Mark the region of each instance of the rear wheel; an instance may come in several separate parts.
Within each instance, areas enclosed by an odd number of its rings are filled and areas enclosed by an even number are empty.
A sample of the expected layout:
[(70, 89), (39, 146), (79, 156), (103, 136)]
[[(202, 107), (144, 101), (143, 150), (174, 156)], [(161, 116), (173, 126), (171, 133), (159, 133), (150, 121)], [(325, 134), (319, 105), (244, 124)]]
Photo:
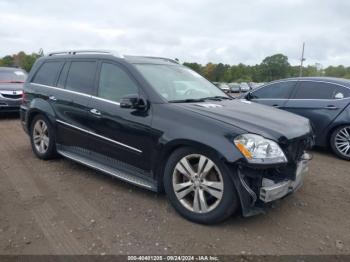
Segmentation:
[(209, 224), (217, 223), (229, 217), (237, 209), (239, 201), (233, 184), (230, 175), (219, 159), (212, 155), (189, 148), (184, 148), (176, 151), (171, 155), (166, 165), (164, 181), (164, 187), (170, 202), (173, 206), (181, 215), (190, 220), (198, 223)]
[(54, 130), (51, 124), (47, 118), (43, 115), (36, 115), (31, 124), (30, 135), (31, 142), (32, 148), (35, 154), (41, 159), (50, 159), (56, 157), (55, 139), (55, 135)]
[(346, 125), (348, 126), (343, 126), (338, 128), (332, 133), (330, 142), (332, 149), (336, 155), (343, 159), (348, 160), (350, 160), (350, 125)]

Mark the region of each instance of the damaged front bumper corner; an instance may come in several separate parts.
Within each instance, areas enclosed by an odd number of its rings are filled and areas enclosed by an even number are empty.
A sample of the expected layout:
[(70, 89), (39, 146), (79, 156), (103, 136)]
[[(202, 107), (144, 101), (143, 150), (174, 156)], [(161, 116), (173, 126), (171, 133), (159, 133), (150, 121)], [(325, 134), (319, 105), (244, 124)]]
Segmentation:
[(239, 193), (241, 200), (243, 216), (252, 216), (260, 213), (264, 213), (264, 209), (272, 202), (281, 199), (290, 194), (298, 190), (303, 184), (304, 178), (308, 171), (308, 164), (312, 157), (310, 154), (305, 152), (301, 157), (299, 161), (293, 165), (278, 168), (262, 169), (255, 169), (247, 167), (241, 168), (238, 169), (239, 187)]
[(308, 160), (304, 159), (297, 164), (297, 169), (296, 173), (295, 180), (289, 180), (275, 183), (273, 180), (266, 178), (262, 178), (262, 185), (260, 189), (259, 195), (259, 199), (265, 203), (271, 202), (282, 198), (287, 195), (298, 190), (302, 186), (303, 182), (305, 176), (308, 171)]

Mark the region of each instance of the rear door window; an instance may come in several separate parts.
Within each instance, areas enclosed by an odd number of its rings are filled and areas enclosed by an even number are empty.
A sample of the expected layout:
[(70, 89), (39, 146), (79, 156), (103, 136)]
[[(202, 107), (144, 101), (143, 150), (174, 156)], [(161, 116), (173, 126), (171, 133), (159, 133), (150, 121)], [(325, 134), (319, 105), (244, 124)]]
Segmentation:
[(309, 81), (300, 81), (299, 87), (298, 88), (294, 96), (294, 99), (333, 99), (336, 87), (336, 85), (328, 83)]
[(82, 93), (88, 94), (92, 94), (94, 86), (94, 82), (96, 67), (97, 64), (96, 61), (72, 61), (70, 67), (67, 77), (66, 84), (66, 89)]
[(51, 62), (45, 62), (38, 70), (32, 81), (34, 83), (51, 86), (55, 86), (57, 78), (60, 71), (64, 63), (65, 62), (59, 61), (53, 61)]
[(252, 93), (254, 99), (288, 99), (294, 87), (296, 82), (294, 81), (289, 81), (285, 82), (280, 82), (267, 85), (253, 92)]

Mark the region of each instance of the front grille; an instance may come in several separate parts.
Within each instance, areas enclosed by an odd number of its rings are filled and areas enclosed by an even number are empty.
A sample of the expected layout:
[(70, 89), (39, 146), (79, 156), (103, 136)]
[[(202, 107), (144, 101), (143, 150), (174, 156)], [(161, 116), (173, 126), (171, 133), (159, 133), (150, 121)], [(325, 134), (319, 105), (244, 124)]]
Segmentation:
[(1, 95), (5, 98), (12, 99), (19, 99), (23, 96), (21, 95), (15, 95), (3, 94)]
[(314, 142), (314, 139), (312, 135), (311, 134), (298, 139), (295, 139), (289, 143), (287, 147), (285, 149), (286, 155), (287, 153), (287, 158), (291, 161), (296, 162), (300, 160), (302, 155), (303, 155), (304, 151), (309, 149), (313, 146)]

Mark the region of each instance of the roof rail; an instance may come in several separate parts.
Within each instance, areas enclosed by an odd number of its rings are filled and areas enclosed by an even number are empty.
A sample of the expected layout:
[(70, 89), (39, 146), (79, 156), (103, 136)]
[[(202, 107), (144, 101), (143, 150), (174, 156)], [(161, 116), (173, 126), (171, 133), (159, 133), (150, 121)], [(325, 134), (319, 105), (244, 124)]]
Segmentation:
[(169, 62), (179, 64), (179, 62), (173, 59), (163, 57), (147, 56), (142, 56), (132, 55), (128, 55), (124, 57), (129, 58), (127, 57), (132, 58), (140, 58), (155, 59), (163, 60)]
[(118, 57), (122, 57), (121, 55), (115, 52), (106, 50), (69, 50), (65, 51), (57, 51), (48, 53), (48, 56), (61, 55), (68, 55), (85, 54), (107, 54), (112, 55)]

